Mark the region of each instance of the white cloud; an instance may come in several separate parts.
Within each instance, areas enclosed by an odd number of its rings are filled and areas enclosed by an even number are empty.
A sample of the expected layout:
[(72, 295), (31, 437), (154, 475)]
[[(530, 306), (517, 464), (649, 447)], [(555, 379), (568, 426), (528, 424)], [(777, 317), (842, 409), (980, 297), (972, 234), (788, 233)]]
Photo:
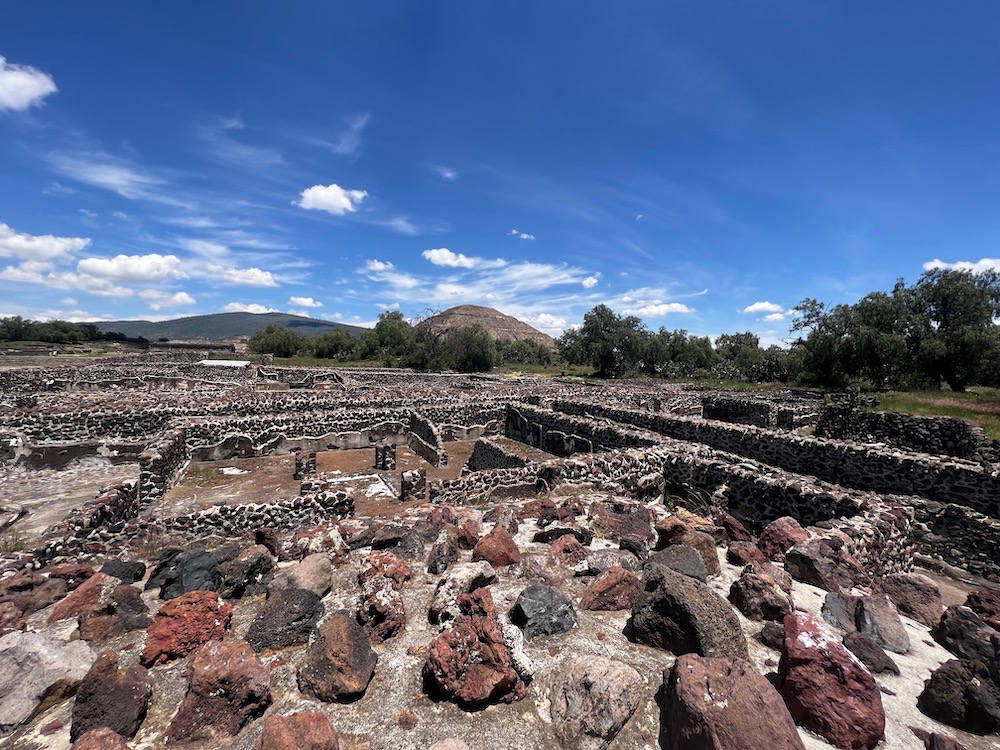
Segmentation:
[(591, 289), (599, 283), (599, 279), (595, 276), (589, 276), (581, 282), (582, 286), (586, 289)]
[(310, 310), (304, 309), (289, 308), (286, 312), (287, 314), (294, 315), (302, 317), (307, 317), (311, 318), (312, 314)]
[(165, 193), (160, 189), (166, 184), (165, 180), (127, 161), (102, 152), (51, 153), (48, 158), (53, 167), (61, 173), (79, 182), (108, 190), (131, 200), (146, 200), (189, 210), (195, 207), (190, 202), (179, 199)]
[(364, 270), (371, 272), (378, 272), (391, 271), (395, 266), (390, 262), (385, 262), (374, 259), (368, 259), (365, 264)]
[(639, 302), (640, 306), (624, 310), (625, 314), (630, 315), (637, 315), (641, 317), (660, 317), (674, 313), (693, 313), (694, 309), (678, 302), (667, 303), (656, 300), (649, 301), (641, 300)]
[(180, 239), (179, 244), (189, 251), (205, 258), (214, 259), (218, 259), (226, 256), (230, 253), (228, 247), (220, 243), (198, 239)]
[(146, 289), (139, 293), (139, 297), (146, 300), (151, 310), (158, 310), (165, 307), (169, 307), (182, 306), (194, 304), (196, 300), (186, 292), (181, 291), (172, 294), (163, 291), (152, 289)]
[(57, 91), (53, 78), (49, 75), (30, 66), (7, 63), (6, 59), (0, 55), (0, 110), (24, 111), (32, 106), (40, 105), (45, 97)]
[(334, 183), (327, 186), (315, 185), (301, 192), (301, 200), (295, 204), (304, 209), (313, 209), (327, 212), (339, 216), (356, 211), (360, 204), (368, 195), (367, 191), (345, 189)]
[(764, 316), (762, 320), (768, 322), (777, 322), (782, 321), (786, 319), (789, 313), (785, 312), (775, 312)]
[(441, 178), (450, 181), (458, 179), (459, 175), (459, 171), (444, 166), (436, 165), (433, 168)]
[(229, 283), (238, 285), (258, 287), (274, 287), (278, 286), (278, 282), (271, 272), (255, 268), (238, 269), (236, 268), (224, 268), (219, 271), (222, 280)]
[(554, 337), (560, 335), (567, 328), (568, 322), (564, 317), (542, 312), (536, 315), (525, 315), (522, 319), (534, 327)]
[(19, 233), (5, 223), (0, 223), (0, 257), (11, 257), (28, 260), (50, 260), (65, 257), (76, 251), (86, 248), (92, 241), (88, 238), (59, 237), (51, 235), (45, 235), (35, 236), (24, 233)]
[(253, 170), (259, 170), (277, 166), (285, 163), (281, 153), (271, 148), (252, 145), (238, 140), (231, 135), (232, 132), (243, 130), (246, 126), (238, 116), (231, 118), (218, 118), (198, 128), (198, 135), (209, 147), (209, 155), (218, 160)]
[(471, 269), (476, 266), (476, 259), (468, 257), (461, 253), (456, 253), (446, 248), (439, 248), (424, 250), (422, 256), (435, 265), (441, 266), (456, 267)]
[(517, 229), (513, 229), (507, 234), (510, 236), (514, 236), (520, 239), (525, 240), (534, 240), (536, 239), (534, 235), (525, 232), (521, 232)]
[(379, 222), (380, 225), (398, 233), (410, 236), (415, 236), (421, 233), (421, 229), (414, 224), (405, 216), (401, 216), (385, 221)]
[(373, 280), (386, 282), (396, 289), (412, 289), (420, 286), (420, 281), (411, 275), (396, 271), (393, 263), (370, 259), (365, 264), (363, 271)]
[(149, 255), (118, 255), (112, 258), (84, 258), (77, 263), (78, 272), (92, 276), (127, 283), (138, 283), (157, 284), (168, 280), (188, 277), (181, 269), (181, 260), (173, 255), (147, 254)]
[(63, 304), (69, 307), (75, 307), (79, 305), (78, 301), (74, 298), (70, 297), (66, 297), (59, 301)]
[(370, 120), (370, 115), (366, 113), (354, 118), (348, 122), (348, 127), (340, 136), (339, 141), (332, 146), (332, 150), (339, 155), (353, 155), (357, 153), (360, 148), (362, 137), (365, 129)]
[(780, 305), (767, 301), (758, 301), (742, 309), (740, 312), (745, 314), (768, 313), (780, 313), (784, 312), (784, 308)]
[(947, 263), (938, 259), (923, 264), (923, 270), (928, 271), (937, 269), (946, 270), (954, 270), (969, 271), (973, 273), (982, 273), (990, 271), (995, 271), (1000, 272), (1000, 259), (996, 258), (984, 258), (977, 261), (960, 261), (952, 263)]
[(396, 302), (391, 304), (380, 303), (376, 303), (376, 306), (384, 310), (394, 310), (400, 308), (400, 302)]
[(226, 304), (221, 308), (223, 312), (239, 312), (258, 313), (256, 314), (279, 312), (279, 310), (255, 303), (250, 303), (232, 302)]
[(81, 291), (101, 296), (124, 298), (134, 296), (134, 290), (113, 284), (110, 280), (69, 272), (54, 272), (50, 263), (42, 261), (25, 261), (17, 266), (9, 266), (0, 272), (0, 280), (37, 284), (53, 289)]
[(323, 303), (310, 297), (292, 296), (289, 300), (289, 304), (301, 307), (316, 308), (322, 307)]

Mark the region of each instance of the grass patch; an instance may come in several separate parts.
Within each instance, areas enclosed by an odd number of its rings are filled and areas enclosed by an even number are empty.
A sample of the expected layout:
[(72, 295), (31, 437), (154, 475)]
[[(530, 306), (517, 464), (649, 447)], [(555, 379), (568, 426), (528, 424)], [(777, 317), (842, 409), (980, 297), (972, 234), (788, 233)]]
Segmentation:
[(922, 416), (945, 416), (965, 419), (983, 428), (991, 439), (1000, 440), (1000, 389), (986, 388), (977, 388), (964, 393), (958, 393), (947, 390), (935, 391), (888, 392), (878, 394), (880, 404), (877, 411), (893, 411)]
[(188, 468), (179, 484), (182, 486), (195, 487), (200, 486), (203, 482), (207, 482), (217, 477), (220, 474), (216, 468), (209, 466), (197, 464), (192, 464)]

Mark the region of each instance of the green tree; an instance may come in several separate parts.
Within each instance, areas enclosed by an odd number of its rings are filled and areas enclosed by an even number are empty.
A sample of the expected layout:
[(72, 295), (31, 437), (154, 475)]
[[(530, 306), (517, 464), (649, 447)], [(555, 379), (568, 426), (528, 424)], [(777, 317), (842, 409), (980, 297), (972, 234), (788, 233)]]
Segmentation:
[(558, 343), (561, 351), (569, 362), (579, 364), (589, 364), (594, 367), (598, 376), (604, 378), (621, 376), (625, 371), (642, 365), (642, 359), (645, 330), (639, 318), (632, 316), (622, 318), (602, 303), (585, 314), (583, 324), (579, 330), (565, 333)]
[(340, 361), (347, 361), (351, 359), (358, 344), (358, 340), (347, 331), (343, 329), (337, 329), (333, 331), (328, 331), (308, 341), (308, 347), (313, 356), (322, 359), (334, 359)]
[(409, 353), (415, 344), (415, 334), (413, 328), (400, 311), (393, 310), (381, 313), (375, 327), (362, 335), (358, 348), (358, 354), (360, 359), (380, 359), (390, 364)]
[(305, 349), (306, 343), (305, 338), (299, 334), (279, 324), (272, 324), (253, 334), (248, 341), (248, 350), (260, 354), (271, 354), (277, 357), (289, 358), (294, 356)]
[(453, 330), (447, 335), (445, 343), (445, 359), (452, 368), (460, 372), (487, 372), (493, 368), (496, 358), (496, 349), (493, 341), (487, 330), (477, 323), (470, 327)]

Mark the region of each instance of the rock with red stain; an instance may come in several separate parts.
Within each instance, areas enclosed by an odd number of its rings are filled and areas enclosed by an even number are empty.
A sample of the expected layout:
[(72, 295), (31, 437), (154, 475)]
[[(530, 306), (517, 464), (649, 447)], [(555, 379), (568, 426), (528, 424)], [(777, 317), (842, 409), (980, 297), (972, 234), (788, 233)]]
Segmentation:
[(79, 614), (80, 638), (89, 641), (96, 641), (147, 627), (149, 623), (148, 607), (142, 599), (139, 590), (131, 585), (119, 584), (89, 608)]
[(93, 567), (87, 565), (76, 563), (67, 563), (46, 568), (42, 571), (51, 579), (60, 579), (65, 581), (68, 591), (73, 591), (94, 575), (96, 571)]
[(48, 619), (49, 624), (70, 617), (75, 617), (92, 608), (101, 601), (109, 598), (112, 591), (122, 583), (118, 578), (102, 573), (96, 573), (88, 578), (60, 602), (56, 606)]
[(46, 607), (64, 597), (68, 589), (65, 581), (61, 579), (51, 579), (38, 573), (27, 571), (0, 581), (0, 603), (11, 602), (26, 616)]
[(763, 531), (757, 541), (757, 546), (769, 560), (776, 562), (783, 562), (785, 554), (792, 546), (809, 538), (809, 534), (793, 517), (786, 516), (777, 519), (769, 524)]
[(600, 536), (616, 541), (626, 537), (634, 537), (649, 541), (653, 540), (652, 519), (649, 509), (641, 503), (621, 498), (615, 498), (591, 503), (587, 511), (594, 532)]
[(520, 562), (521, 555), (516, 543), (510, 533), (501, 528), (494, 528), (490, 533), (480, 539), (474, 548), (472, 557), (473, 561), (486, 561), (495, 567), (509, 566)]
[(188, 691), (169, 726), (166, 735), (168, 741), (199, 740), (219, 741), (233, 737), (250, 721), (262, 715), (271, 702), (269, 671), (246, 641), (219, 642), (211, 641), (200, 646), (194, 653), (186, 669), (185, 675), (189, 684)]
[(664, 671), (664, 698), (661, 716), (663, 750), (739, 750), (743, 748), (767, 748), (771, 750), (805, 750), (792, 717), (781, 698), (769, 681), (743, 659), (705, 658), (688, 654), (678, 657), (673, 667)]
[(656, 523), (657, 540), (654, 549), (659, 550), (678, 545), (684, 545), (692, 548), (698, 552), (710, 577), (721, 574), (721, 568), (714, 538), (705, 532), (697, 530), (687, 523), (675, 517), (668, 517)]
[(840, 536), (833, 535), (814, 538), (796, 544), (785, 553), (784, 568), (795, 579), (831, 592), (848, 591), (854, 587), (869, 588), (873, 587), (873, 582), (859, 561), (848, 552), (844, 541)]
[(403, 585), (412, 578), (413, 572), (409, 564), (396, 554), (388, 551), (375, 551), (370, 554), (362, 561), (359, 576), (359, 582), (363, 587), (370, 578), (383, 577), (391, 582), (394, 589), (398, 591), (402, 589)]
[(754, 542), (754, 537), (738, 519), (727, 513), (719, 513), (714, 519), (714, 524), (723, 530), (727, 539), (731, 542)]
[(635, 573), (616, 566), (611, 568), (595, 580), (588, 588), (582, 596), (580, 604), (581, 609), (592, 611), (617, 611), (630, 609), (639, 590), (640, 580), (639, 576)]
[(728, 562), (734, 565), (743, 566), (753, 563), (763, 564), (770, 563), (768, 559), (755, 543), (745, 541), (735, 541), (730, 543), (727, 549), (726, 557)]
[(569, 566), (574, 566), (583, 561), (587, 556), (589, 549), (585, 547), (573, 535), (567, 535), (557, 539), (551, 544), (547, 553), (548, 558), (558, 564)]
[(119, 668), (117, 652), (109, 651), (98, 657), (79, 686), (72, 711), (71, 740), (75, 741), (91, 730), (103, 726), (108, 727), (124, 737), (134, 737), (145, 717), (152, 695), (152, 685), (146, 669), (139, 665), (133, 665), (124, 669)]
[[(968, 607), (974, 612), (988, 625), (1000, 631), (1000, 592), (982, 587), (969, 592), (964, 606)], [(928, 627), (934, 627), (941, 616), (941, 611), (937, 610), (938, 617)], [(899, 611), (906, 611), (901, 606)], [(940, 607), (940, 595), (938, 601)]]
[(363, 581), (358, 613), (358, 619), (374, 643), (382, 643), (400, 633), (406, 626), (407, 617), (403, 599), (393, 580), (384, 576), (373, 576)]
[(869, 671), (835, 637), (816, 621), (806, 616), (788, 614), (784, 621), (785, 635), (779, 667), (779, 690), (795, 722), (844, 750), (874, 749), (882, 737), (885, 727), (885, 715), (878, 686)]
[(340, 750), (339, 737), (326, 715), (320, 712), (299, 712), (282, 716), (271, 715), (265, 721), (262, 735), (254, 750)]
[(770, 576), (763, 572), (758, 572), (751, 564), (743, 569), (740, 578), (731, 584), (728, 599), (747, 618), (753, 620), (781, 620), (793, 611), (792, 599), (782, 591), (777, 582)]
[(348, 610), (338, 610), (319, 626), (317, 636), (307, 648), (305, 662), (298, 672), (298, 684), (300, 691), (326, 702), (350, 702), (363, 695), (374, 674), (378, 658), (371, 647), (368, 635)]
[(944, 610), (943, 600), (938, 585), (926, 576), (914, 573), (895, 573), (884, 577), (880, 583), (882, 591), (888, 595), (901, 614), (905, 615), (930, 628), (937, 624)]
[(433, 692), (454, 701), (464, 708), (473, 709), (500, 702), (510, 703), (526, 696), (526, 686), (515, 667), (511, 652), (505, 642), (501, 625), (489, 589), (482, 588), (459, 597), (458, 602), (461, 614), (456, 618), (451, 628), (442, 633), (429, 644), (423, 669), (425, 682)]
[(209, 641), (221, 641), (229, 626), (233, 607), (215, 592), (200, 590), (189, 592), (163, 603), (147, 630), (147, 640), (141, 656), (141, 663), (146, 666), (154, 666), (187, 655)]
[(13, 602), (4, 602), (0, 604), (0, 636), (17, 631), (24, 631), (28, 628), (22, 612)]
[(72, 750), (131, 750), (123, 737), (108, 727), (100, 727), (87, 732), (72, 744)]

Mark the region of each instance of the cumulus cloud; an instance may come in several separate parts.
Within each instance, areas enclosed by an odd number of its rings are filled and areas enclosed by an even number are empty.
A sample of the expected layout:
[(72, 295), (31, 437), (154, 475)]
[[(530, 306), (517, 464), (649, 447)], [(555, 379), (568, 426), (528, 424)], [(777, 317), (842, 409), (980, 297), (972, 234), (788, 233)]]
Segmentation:
[(1000, 272), (1000, 259), (996, 258), (984, 258), (977, 261), (960, 261), (952, 263), (947, 263), (939, 259), (934, 260), (923, 264), (923, 270), (928, 271), (937, 269), (946, 270), (952, 270), (969, 271), (973, 273), (983, 273), (991, 271)]
[(373, 259), (368, 259), (365, 264), (363, 272), (367, 274), (369, 279), (387, 283), (395, 289), (412, 289), (420, 286), (420, 281), (411, 275), (397, 271), (391, 262), (385, 262)]
[(383, 272), (392, 270), (395, 266), (390, 262), (385, 262), (374, 259), (370, 259), (365, 262), (364, 270), (371, 272)]
[(785, 312), (775, 312), (764, 316), (762, 321), (771, 322), (777, 322), (782, 321), (786, 319), (789, 313)]
[(476, 267), (476, 260), (461, 253), (455, 253), (449, 249), (445, 248), (423, 250), (422, 256), (435, 265), (453, 267), (460, 267), (470, 269)]
[(524, 315), (522, 319), (537, 329), (554, 337), (559, 335), (567, 328), (568, 322), (566, 318), (548, 313), (544, 312), (533, 315)]
[(174, 279), (186, 278), (187, 276), (181, 269), (181, 260), (173, 255), (150, 254), (146, 255), (120, 255), (110, 258), (84, 258), (77, 263), (78, 272), (92, 276), (125, 283), (144, 283), (155, 284)]
[(746, 314), (769, 313), (780, 313), (784, 312), (784, 308), (780, 305), (767, 301), (759, 301), (751, 304), (741, 310), (740, 312)]
[(312, 209), (324, 211), (334, 215), (340, 216), (356, 211), (362, 202), (368, 195), (367, 191), (346, 189), (334, 183), (326, 186), (320, 185), (315, 185), (301, 192), (301, 200), (294, 204), (304, 209)]
[(301, 307), (314, 308), (318, 308), (323, 306), (323, 303), (310, 297), (292, 296), (289, 300), (289, 304)]
[(582, 286), (586, 289), (591, 289), (599, 283), (599, 279), (595, 276), (589, 276), (581, 282)]
[(99, 278), (88, 275), (69, 272), (57, 272), (52, 269), (52, 264), (44, 261), (25, 261), (17, 266), (9, 266), (0, 272), (0, 279), (4, 280), (41, 285), (52, 289), (81, 291), (101, 296), (124, 298), (134, 296), (134, 290), (113, 284), (111, 280)]
[(237, 285), (257, 287), (278, 287), (278, 282), (272, 273), (258, 268), (249, 268), (243, 269), (231, 268), (213, 264), (209, 264), (204, 268), (211, 277), (224, 282)]
[(641, 317), (661, 317), (668, 314), (679, 313), (691, 313), (695, 310), (682, 303), (674, 302), (668, 303), (657, 300), (640, 300), (637, 307), (629, 308), (624, 311), (627, 315), (637, 315)]
[(65, 257), (76, 251), (86, 248), (92, 241), (88, 238), (59, 237), (51, 235), (41, 235), (37, 236), (16, 232), (12, 227), (0, 222), (0, 257), (10, 257), (28, 260), (37, 260), (46, 261)]
[(534, 235), (524, 232), (522, 232), (516, 229), (512, 229), (508, 234), (510, 236), (514, 236), (520, 239), (525, 240), (534, 240), (536, 239)]
[(164, 291), (152, 289), (146, 289), (139, 293), (139, 297), (146, 301), (152, 310), (158, 310), (165, 307), (172, 307), (189, 305), (194, 304), (196, 300), (192, 296), (186, 292), (177, 292), (172, 294)]
[(4, 57), (0, 56), (0, 110), (24, 111), (33, 106), (40, 105), (44, 98), (56, 92), (57, 88), (51, 76), (30, 66), (8, 63)]
[(277, 309), (254, 303), (231, 302), (226, 304), (221, 308), (223, 312), (239, 312), (258, 313), (256, 314), (279, 312)]

